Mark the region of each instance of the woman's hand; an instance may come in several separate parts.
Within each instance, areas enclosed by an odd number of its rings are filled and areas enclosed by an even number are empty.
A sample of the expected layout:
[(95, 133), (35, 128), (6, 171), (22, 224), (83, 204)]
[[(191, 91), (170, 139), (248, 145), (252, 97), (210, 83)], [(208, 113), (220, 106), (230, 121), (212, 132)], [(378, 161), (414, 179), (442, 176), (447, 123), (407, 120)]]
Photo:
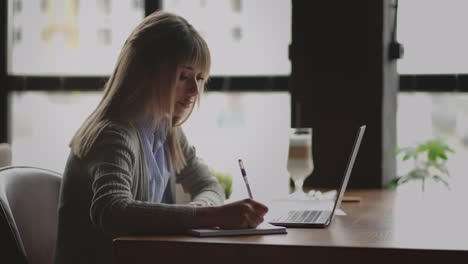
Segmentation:
[(200, 200), (195, 200), (189, 203), (189, 204), (197, 207), (201, 207), (208, 206), (208, 203), (204, 201)]
[(268, 210), (266, 206), (252, 199), (245, 199), (243, 200), (219, 206), (197, 208), (194, 224), (194, 228), (201, 227), (209, 227), (232, 228), (254, 228), (264, 221), (264, 216)]

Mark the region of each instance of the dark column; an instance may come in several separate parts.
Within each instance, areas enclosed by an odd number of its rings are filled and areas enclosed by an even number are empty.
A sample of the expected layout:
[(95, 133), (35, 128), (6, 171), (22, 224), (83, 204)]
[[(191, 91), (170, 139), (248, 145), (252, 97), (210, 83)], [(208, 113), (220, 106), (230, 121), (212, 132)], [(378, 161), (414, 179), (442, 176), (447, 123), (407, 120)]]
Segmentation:
[(396, 99), (398, 88), (398, 76), (396, 70), (396, 62), (389, 60), (388, 53), (394, 9), (390, 0), (339, 1), (335, 0), (319, 1), (293, 1), (293, 17), (292, 42), (290, 52), (292, 67), (290, 89), (292, 96), (292, 124), (313, 128), (313, 152), (315, 169), (311, 177), (306, 181), (306, 185), (316, 187), (336, 187), (343, 174), (358, 127), (363, 124), (368, 125), (348, 187), (355, 188), (372, 188), (385, 186), (395, 175), (395, 160), (392, 154), (395, 146), (396, 132)]
[(159, 0), (146, 0), (144, 1), (145, 5), (145, 17), (149, 15), (158, 9), (162, 8), (161, 7), (161, 1)]
[(7, 1), (0, 1), (0, 59), (0, 142), (9, 142), (9, 138), (8, 113), (9, 109), (8, 104), (8, 98), (7, 75), (7, 16)]

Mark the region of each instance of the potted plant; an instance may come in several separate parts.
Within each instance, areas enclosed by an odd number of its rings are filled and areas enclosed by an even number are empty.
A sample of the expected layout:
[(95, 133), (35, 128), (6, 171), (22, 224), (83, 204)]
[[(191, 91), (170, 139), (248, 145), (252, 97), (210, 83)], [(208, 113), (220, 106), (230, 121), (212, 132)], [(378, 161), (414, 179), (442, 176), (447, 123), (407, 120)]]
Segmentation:
[(447, 145), (442, 139), (438, 138), (436, 139), (431, 139), (413, 146), (396, 149), (396, 156), (402, 155), (402, 161), (413, 161), (414, 165), (413, 169), (403, 176), (399, 176), (392, 180), (389, 185), (390, 188), (395, 188), (400, 185), (414, 180), (421, 181), (423, 193), (425, 190), (426, 181), (431, 180), (442, 183), (450, 190), (450, 186), (448, 180), (449, 172), (446, 166), (448, 158), (447, 153), (454, 153), (454, 150)]
[(232, 178), (231, 174), (218, 171), (211, 167), (209, 167), (211, 174), (216, 177), (219, 183), (220, 183), (224, 190), (226, 199), (229, 199), (232, 192)]

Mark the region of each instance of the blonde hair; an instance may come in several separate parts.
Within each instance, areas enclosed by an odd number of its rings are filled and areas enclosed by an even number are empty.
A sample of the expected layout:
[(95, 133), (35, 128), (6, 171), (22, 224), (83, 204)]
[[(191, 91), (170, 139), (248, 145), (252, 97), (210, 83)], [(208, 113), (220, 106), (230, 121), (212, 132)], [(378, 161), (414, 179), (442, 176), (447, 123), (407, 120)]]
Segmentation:
[[(174, 111), (176, 81), (181, 72), (180, 65), (192, 65), (200, 68), (205, 76), (205, 81), (208, 77), (211, 61), (208, 46), (198, 32), (183, 18), (174, 14), (162, 11), (156, 11), (147, 17), (135, 28), (126, 41), (120, 53), (113, 73), (105, 85), (103, 97), (96, 108), (77, 131), (70, 144), (72, 152), (80, 158), (86, 155), (103, 129), (115, 121), (129, 123), (139, 120), (151, 115), (157, 125), (164, 121), (168, 122), (170, 127), (165, 145), (169, 155), (171, 167), (179, 172), (186, 164), (179, 140), (180, 126), (188, 117), (173, 124), (172, 118)], [(203, 91), (203, 87), (196, 99), (198, 105)]]

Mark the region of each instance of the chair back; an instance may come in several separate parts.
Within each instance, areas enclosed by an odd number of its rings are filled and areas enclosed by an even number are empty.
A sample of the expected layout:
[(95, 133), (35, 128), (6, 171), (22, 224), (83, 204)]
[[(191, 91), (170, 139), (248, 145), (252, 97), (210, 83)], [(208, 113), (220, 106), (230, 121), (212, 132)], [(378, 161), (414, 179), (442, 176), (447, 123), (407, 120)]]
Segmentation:
[(10, 166), (12, 161), (12, 153), (10, 145), (7, 143), (0, 143), (0, 167), (3, 167)]
[[(6, 261), (5, 263), (10, 263), (49, 264), (53, 262), (53, 256), (56, 240), (58, 217), (57, 211), (59, 192), (61, 180), (60, 174), (47, 170), (33, 167), (15, 166), (0, 168), (0, 232), (2, 235), (0, 239), (1, 245), (4, 245), (11, 250), (8, 257), (15, 262)], [(4, 257), (0, 256), (1, 263), (3, 263)]]

